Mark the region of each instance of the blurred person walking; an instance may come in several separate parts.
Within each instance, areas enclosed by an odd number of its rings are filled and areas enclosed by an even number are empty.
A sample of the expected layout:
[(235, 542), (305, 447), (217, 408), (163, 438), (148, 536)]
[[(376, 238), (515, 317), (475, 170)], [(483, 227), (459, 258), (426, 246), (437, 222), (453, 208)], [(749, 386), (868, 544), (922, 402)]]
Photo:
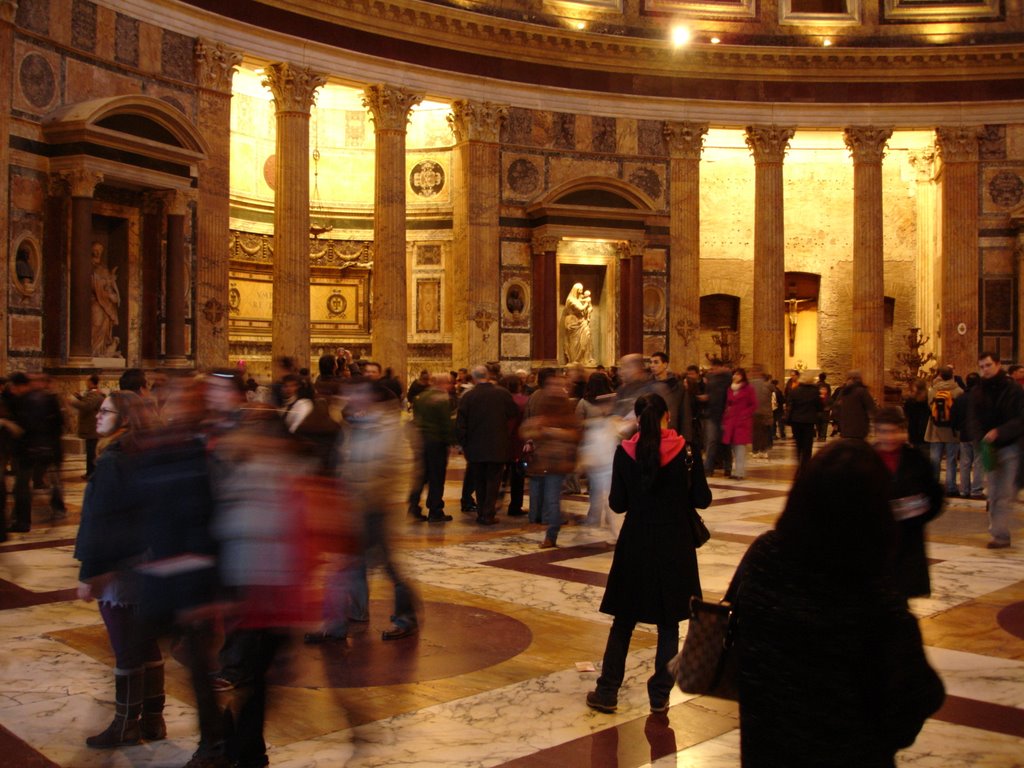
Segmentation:
[(811, 459), (816, 428), (822, 411), (822, 401), (813, 374), (805, 372), (801, 376), (797, 385), (789, 390), (789, 397), (786, 405), (787, 415), (786, 419), (792, 430), (797, 452), (798, 474)]
[(579, 463), (587, 478), (589, 505), (586, 521), (587, 525), (599, 525), (610, 530), (613, 544), (617, 539), (621, 528), (621, 517), (610, 513), (608, 502), (612, 470), (612, 463), (618, 438), (617, 421), (610, 416), (615, 397), (608, 378), (604, 373), (597, 372), (590, 374), (584, 395), (576, 406), (576, 414), (583, 422), (583, 436), (579, 450)]
[(746, 446), (752, 442), (754, 427), (754, 416), (758, 406), (757, 397), (753, 388), (748, 381), (746, 371), (740, 367), (733, 371), (732, 382), (728, 391), (725, 411), (722, 420), (722, 444), (731, 447), (733, 463), (732, 478), (736, 480), (744, 480), (746, 471)]
[[(444, 513), (444, 485), (450, 447), (455, 441), (452, 402), (450, 398), (451, 380), (447, 373), (430, 375), (430, 386), (411, 398), (414, 425), (419, 434), (419, 461), (417, 465), (417, 476), (408, 499), (408, 514), (415, 519), (438, 523), (452, 521), (452, 516)], [(427, 515), (423, 515), (420, 504), (423, 487), (427, 488)]]
[(81, 479), (88, 480), (94, 471), (97, 445), (99, 436), (96, 430), (97, 413), (105, 397), (99, 387), (99, 376), (93, 373), (88, 380), (88, 387), (84, 392), (76, 393), (68, 398), (68, 402), (71, 407), (78, 412), (77, 426), (76, 431), (78, 437), (84, 441), (86, 460), (86, 470)]

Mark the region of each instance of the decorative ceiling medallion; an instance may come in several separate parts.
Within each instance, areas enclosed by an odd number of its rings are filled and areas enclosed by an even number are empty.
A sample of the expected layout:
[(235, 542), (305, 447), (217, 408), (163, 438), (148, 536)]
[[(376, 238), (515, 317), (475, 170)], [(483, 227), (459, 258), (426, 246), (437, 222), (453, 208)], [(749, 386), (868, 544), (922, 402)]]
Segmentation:
[(331, 317), (339, 317), (346, 313), (348, 304), (347, 300), (340, 292), (336, 291), (329, 295), (326, 302), (326, 306), (328, 313)]

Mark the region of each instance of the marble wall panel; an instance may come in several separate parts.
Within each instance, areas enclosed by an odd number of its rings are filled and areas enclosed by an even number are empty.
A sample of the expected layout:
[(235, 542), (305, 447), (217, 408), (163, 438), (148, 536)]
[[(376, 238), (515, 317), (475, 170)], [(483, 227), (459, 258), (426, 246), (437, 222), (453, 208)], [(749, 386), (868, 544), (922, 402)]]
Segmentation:
[(97, 6), (96, 45), (95, 54), (106, 61), (116, 61), (117, 20), (120, 15), (112, 9), (102, 6)]
[(44, 35), (49, 34), (50, 22), (50, 3), (46, 0), (22, 0), (18, 3), (15, 19), (16, 26)]
[(511, 107), (508, 111), (507, 118), (501, 129), (501, 140), (502, 144), (527, 145), (532, 144), (531, 140), (534, 111), (528, 109), (516, 107)]
[(666, 249), (656, 248), (651, 249), (645, 249), (643, 256), (643, 272), (666, 272), (668, 255)]
[(142, 92), (142, 84), (139, 80), (69, 58), (66, 62), (66, 72), (65, 93), (68, 100), (81, 101), (97, 98), (137, 93)]
[(40, 173), (12, 168), (10, 176), (10, 204), (12, 209), (42, 214), (46, 195), (46, 176)]
[(58, 53), (28, 44), (16, 39), (14, 49), (14, 86), (12, 94), (12, 106), (16, 109), (33, 114), (42, 115), (52, 110), (59, 104), (61, 91), (60, 73), (61, 69), (61, 59)]
[(615, 151), (620, 154), (630, 156), (635, 156), (638, 152), (638, 128), (636, 120), (627, 118), (620, 118), (616, 120)]
[(983, 134), (979, 141), (979, 157), (982, 162), (1006, 160), (1007, 147), (1006, 138), (1006, 125), (989, 124), (984, 127)]
[(73, 0), (72, 4), (71, 25), (71, 45), (79, 49), (89, 52), (95, 51), (96, 46), (97, 6), (88, 0)]
[(11, 350), (33, 351), (40, 350), (42, 343), (42, 318), (37, 315), (22, 315), (13, 313), (9, 315), (10, 325), (9, 345)]
[(553, 118), (553, 143), (556, 148), (572, 150), (576, 148), (576, 120), (575, 115), (568, 113), (554, 113)]
[(528, 201), (535, 199), (546, 189), (545, 179), (545, 166), (544, 157), (539, 155), (524, 155), (512, 153), (502, 153), (502, 195), (505, 200)]
[(118, 62), (134, 67), (138, 66), (139, 62), (140, 42), (140, 23), (137, 19), (117, 13), (115, 23), (114, 60)]
[(592, 118), (591, 137), (591, 150), (597, 152), (614, 153), (617, 149), (618, 144), (617, 137), (617, 122), (615, 118), (600, 116), (596, 116)]
[(1014, 266), (1015, 260), (1013, 247), (1010, 245), (1002, 247), (994, 247), (982, 249), (982, 266), (984, 274), (989, 275), (1012, 275), (1014, 272)]
[(169, 30), (163, 30), (161, 42), (161, 72), (166, 76), (186, 82), (195, 82), (194, 52), (195, 48), (195, 39)]
[(534, 111), (531, 123), (531, 132), (529, 138), (529, 143), (534, 146), (541, 147), (552, 147), (554, 140), (554, 113), (543, 111)]
[(654, 203), (657, 208), (667, 208), (668, 201), (667, 166), (661, 163), (623, 163), (623, 170), (624, 179), (644, 192)]
[(657, 120), (638, 120), (637, 125), (637, 152), (641, 155), (660, 157), (668, 157), (667, 145), (663, 134), (664, 122)]
[(139, 28), (139, 64), (142, 71), (155, 72), (160, 72), (161, 64), (161, 54), (163, 39), (163, 30), (158, 26), (142, 21)]
[(529, 359), (531, 350), (530, 341), (530, 334), (526, 333), (501, 333), (501, 359)]
[(582, 177), (595, 176), (613, 178), (618, 178), (619, 166), (617, 162), (608, 160), (601, 160), (593, 157), (564, 155), (564, 156), (551, 156), (548, 161), (548, 181), (550, 189), (565, 182)]
[(1009, 160), (1024, 160), (1024, 124), (1012, 124), (1006, 126), (1006, 155)]
[(501, 266), (506, 268), (511, 267), (517, 267), (525, 269), (529, 269), (532, 264), (532, 258), (531, 244), (528, 242), (503, 240), (500, 245), (501, 261)]
[(593, 117), (588, 115), (577, 115), (575, 119), (575, 131), (576, 147), (583, 151), (593, 151)]

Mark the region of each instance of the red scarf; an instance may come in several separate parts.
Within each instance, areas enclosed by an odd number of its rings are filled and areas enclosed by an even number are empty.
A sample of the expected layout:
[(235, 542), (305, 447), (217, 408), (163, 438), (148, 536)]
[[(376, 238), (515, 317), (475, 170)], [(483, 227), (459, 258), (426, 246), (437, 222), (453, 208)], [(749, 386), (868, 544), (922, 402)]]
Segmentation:
[[(662, 428), (661, 433), (660, 451), (661, 455), (661, 466), (665, 466), (682, 451), (685, 445), (685, 439), (672, 429)], [(641, 433), (638, 432), (630, 438), (622, 441), (621, 446), (632, 459), (636, 460), (636, 447)]]

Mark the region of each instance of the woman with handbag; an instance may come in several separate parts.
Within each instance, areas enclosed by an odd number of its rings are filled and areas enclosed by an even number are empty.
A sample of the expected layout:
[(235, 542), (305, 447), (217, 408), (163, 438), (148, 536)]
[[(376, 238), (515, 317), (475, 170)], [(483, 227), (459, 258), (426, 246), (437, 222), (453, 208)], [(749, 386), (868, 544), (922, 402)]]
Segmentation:
[(892, 481), (883, 461), (863, 440), (849, 439), (830, 444), (816, 455), (799, 474), (775, 529), (758, 537), (742, 560), (736, 599), (741, 751), (743, 768), (894, 768), (896, 751), (913, 743), (926, 718), (937, 710), (945, 698), (942, 683), (925, 658), (920, 630), (892, 580), (894, 522), (889, 503)]
[(600, 609), (614, 618), (608, 637), (601, 674), (595, 690), (586, 695), (587, 706), (609, 714), (617, 709), (618, 690), (623, 681), (626, 658), (633, 630), (638, 622), (657, 625), (658, 636), (654, 673), (646, 684), (652, 713), (666, 711), (674, 679), (666, 667), (679, 648), (679, 621), (689, 618), (690, 595), (702, 595), (696, 557), (695, 508), (709, 506), (711, 499), (700, 457), (677, 432), (667, 428), (668, 408), (662, 396), (649, 393), (637, 399), (635, 408), (640, 430), (615, 450), (609, 504), (614, 513), (626, 513)]

